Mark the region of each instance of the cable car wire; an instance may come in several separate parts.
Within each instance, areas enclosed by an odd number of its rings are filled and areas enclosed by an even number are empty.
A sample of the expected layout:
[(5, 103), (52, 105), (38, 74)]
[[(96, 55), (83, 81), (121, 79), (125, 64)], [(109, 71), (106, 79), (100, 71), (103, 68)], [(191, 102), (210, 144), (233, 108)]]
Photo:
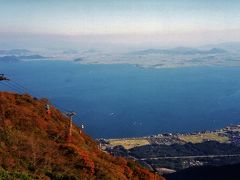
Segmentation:
[(15, 87), (10, 85), (11, 84), (9, 84), (5, 82), (1, 81), (0, 83), (1, 83), (9, 88), (9, 89), (15, 91), (13, 92), (21, 93), (18, 88)]
[[(27, 93), (31, 92), (33, 92), (21, 84), (13, 80), (11, 79), (13, 78), (6, 78), (7, 81), (0, 81), (2, 84), (6, 86), (10, 89), (20, 94), (23, 92)], [(66, 107), (61, 106), (57, 103), (52, 104), (58, 109), (61, 111), (69, 112), (73, 112), (74, 111), (64, 108)], [(75, 118), (79, 120), (79, 121), (83, 121), (80, 119), (82, 118), (77, 115), (75, 115)], [(33, 94), (37, 94), (35, 93), (29, 93), (33, 95)], [(38, 97), (40, 97), (39, 95)]]

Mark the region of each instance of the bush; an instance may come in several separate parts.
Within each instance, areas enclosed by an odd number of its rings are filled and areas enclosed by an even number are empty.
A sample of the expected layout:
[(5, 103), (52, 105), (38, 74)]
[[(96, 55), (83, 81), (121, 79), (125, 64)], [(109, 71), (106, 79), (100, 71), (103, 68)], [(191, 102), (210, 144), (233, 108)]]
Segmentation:
[(10, 128), (6, 128), (5, 131), (0, 131), (0, 139), (4, 142), (6, 142), (4, 143), (8, 146), (12, 146), (14, 143), (14, 139), (13, 134), (14, 134), (12, 129)]
[(0, 179), (7, 180), (14, 180), (12, 179), (16, 180), (14, 179), (19, 180), (34, 180), (34, 178), (29, 175), (25, 173), (17, 172), (9, 172), (4, 170), (0, 170)]
[(47, 176), (53, 180), (78, 180), (78, 178), (73, 175), (68, 175), (59, 173), (47, 172), (46, 171), (46, 176)]
[(132, 161), (128, 161), (127, 164), (127, 165), (130, 169), (134, 171), (136, 168), (136, 163)]

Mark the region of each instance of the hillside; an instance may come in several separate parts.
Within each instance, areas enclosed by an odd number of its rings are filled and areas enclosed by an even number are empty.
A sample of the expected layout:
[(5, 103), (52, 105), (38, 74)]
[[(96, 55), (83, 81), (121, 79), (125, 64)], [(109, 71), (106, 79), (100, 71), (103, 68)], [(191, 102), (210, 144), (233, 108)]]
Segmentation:
[(39, 100), (28, 95), (21, 95), (4, 92), (0, 92), (0, 179), (12, 179), (16, 178), (29, 179), (106, 179), (110, 180), (113, 179), (165, 179), (145, 169), (133, 161), (118, 157), (114, 157), (105, 152), (100, 150), (96, 142), (84, 133), (75, 125), (73, 125), (72, 137), (69, 143), (66, 137), (68, 132), (69, 120), (58, 110), (51, 105), (51, 112), (49, 115), (45, 108), (46, 104), (50, 104), (47, 99), (41, 99)]
[(232, 164), (234, 165), (216, 166), (209, 166), (197, 167), (193, 167), (174, 173), (167, 175), (167, 179), (170, 180), (183, 180), (181, 179), (188, 180), (210, 180), (214, 179), (221, 180), (228, 180), (226, 179), (232, 180), (236, 180), (240, 179), (239, 168), (240, 170), (240, 164)]

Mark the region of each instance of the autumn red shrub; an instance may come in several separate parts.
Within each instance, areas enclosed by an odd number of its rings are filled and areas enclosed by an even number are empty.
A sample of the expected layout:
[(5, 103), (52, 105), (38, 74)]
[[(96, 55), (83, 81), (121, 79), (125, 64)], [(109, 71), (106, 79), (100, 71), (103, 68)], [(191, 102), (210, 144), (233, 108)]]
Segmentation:
[(66, 137), (68, 130), (69, 119), (53, 106), (51, 106), (51, 114), (47, 114), (45, 107), (46, 104), (52, 104), (46, 99), (36, 99), (26, 94), (22, 95), (4, 92), (0, 92), (0, 167), (10, 172), (17, 170), (29, 174), (34, 177), (41, 179), (58, 178), (93, 179), (133, 179), (142, 180), (160, 179), (161, 177), (152, 173), (145, 169), (135, 162), (122, 158), (117, 158), (107, 153), (100, 150), (97, 143), (90, 137), (83, 132), (80, 133), (79, 129), (75, 124), (73, 126), (71, 142), (66, 142)]

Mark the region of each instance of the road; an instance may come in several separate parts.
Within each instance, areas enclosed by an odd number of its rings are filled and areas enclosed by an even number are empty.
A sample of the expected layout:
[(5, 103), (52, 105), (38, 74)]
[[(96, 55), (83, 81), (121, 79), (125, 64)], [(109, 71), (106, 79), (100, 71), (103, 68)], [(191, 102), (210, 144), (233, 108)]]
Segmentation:
[(151, 160), (166, 159), (187, 159), (202, 158), (211, 158), (226, 157), (237, 157), (239, 156), (240, 158), (240, 154), (232, 154), (228, 155), (202, 155), (186, 156), (181, 156), (165, 157), (159, 157), (145, 158), (141, 158), (137, 160), (147, 161), (145, 160)]

